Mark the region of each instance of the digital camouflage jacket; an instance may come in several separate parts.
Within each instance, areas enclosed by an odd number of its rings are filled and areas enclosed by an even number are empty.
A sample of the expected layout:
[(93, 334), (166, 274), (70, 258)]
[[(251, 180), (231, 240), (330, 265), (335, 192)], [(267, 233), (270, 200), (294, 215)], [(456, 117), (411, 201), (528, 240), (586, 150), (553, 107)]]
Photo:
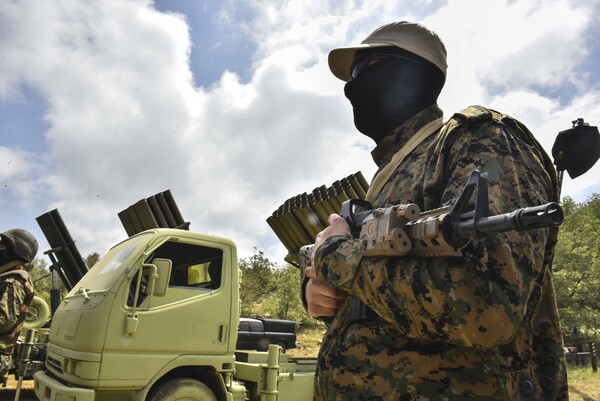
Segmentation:
[[(325, 401), (340, 400), (566, 400), (568, 396), (562, 340), (550, 267), (557, 234), (557, 229), (539, 229), (530, 231), (502, 233), (490, 236), (483, 245), (465, 247), (462, 257), (447, 258), (391, 257), (362, 257), (358, 240), (331, 236), (317, 251), (315, 264), (318, 277), (360, 299), (377, 313), (376, 319), (354, 323), (349, 321), (349, 298), (329, 327), (320, 350), (314, 398)], [(554, 165), (526, 127), (510, 117), (479, 106), (472, 106), (453, 116), (440, 132), (427, 138), (406, 157), (379, 193), (373, 207), (415, 202), (423, 212), (454, 203), (473, 169), (488, 173), (490, 214), (501, 214), (520, 208), (558, 200), (558, 187)], [(416, 131), (443, 114), (436, 105), (418, 114), (381, 142), (371, 154), (381, 170)]]
[(1, 274), (0, 275), (0, 355), (10, 355), (12, 354), (28, 310), (34, 295), (33, 284), (30, 275), (25, 270), (18, 267)]

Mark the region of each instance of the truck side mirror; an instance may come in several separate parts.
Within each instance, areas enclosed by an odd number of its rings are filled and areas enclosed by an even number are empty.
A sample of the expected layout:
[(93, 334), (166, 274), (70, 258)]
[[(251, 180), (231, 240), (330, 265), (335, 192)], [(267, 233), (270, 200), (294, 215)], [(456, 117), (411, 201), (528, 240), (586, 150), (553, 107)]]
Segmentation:
[(157, 276), (154, 287), (153, 294), (155, 296), (165, 296), (168, 285), (172, 267), (172, 262), (170, 259), (156, 258), (152, 262), (156, 267)]

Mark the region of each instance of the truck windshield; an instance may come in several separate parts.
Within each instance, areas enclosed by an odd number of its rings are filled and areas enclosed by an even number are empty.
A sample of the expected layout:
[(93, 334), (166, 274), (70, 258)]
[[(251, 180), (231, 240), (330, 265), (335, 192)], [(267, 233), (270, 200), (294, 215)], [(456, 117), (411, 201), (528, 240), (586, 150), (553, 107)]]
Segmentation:
[(109, 289), (112, 285), (121, 275), (123, 271), (128, 265), (123, 263), (132, 255), (136, 255), (148, 242), (148, 236), (153, 235), (149, 233), (140, 235), (123, 242), (109, 250), (109, 252), (97, 262), (94, 266), (73, 288), (69, 294), (69, 296), (79, 291), (83, 287), (87, 292), (94, 291), (104, 291)]

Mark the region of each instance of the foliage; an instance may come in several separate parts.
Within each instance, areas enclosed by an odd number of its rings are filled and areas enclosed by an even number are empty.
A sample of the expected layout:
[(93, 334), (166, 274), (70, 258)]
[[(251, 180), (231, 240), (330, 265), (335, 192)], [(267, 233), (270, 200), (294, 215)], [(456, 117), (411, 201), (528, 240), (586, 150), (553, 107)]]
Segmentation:
[(242, 278), (240, 289), (241, 311), (241, 316), (248, 317), (254, 316), (256, 307), (262, 303), (275, 289), (275, 283), (273, 277), (273, 272), (275, 264), (267, 259), (263, 253), (255, 250), (254, 255), (245, 259), (239, 260), (239, 266)]
[(312, 320), (305, 311), (300, 296), (300, 275), (297, 268), (290, 265), (286, 267), (280, 268), (274, 271), (273, 275), (276, 285), (275, 291), (267, 297), (261, 306), (258, 310), (259, 313), (281, 319), (285, 319), (308, 323)]
[(33, 276), (34, 288), (35, 294), (45, 300), (49, 305), (50, 301), (50, 291), (52, 284), (51, 278), (51, 274), (48, 269), (46, 261), (38, 258), (33, 259), (33, 267), (31, 272)]
[(84, 260), (88, 269), (90, 269), (99, 261), (100, 257), (100, 255), (96, 252), (94, 252), (86, 257)]
[[(33, 277), (35, 294), (43, 299), (50, 305), (50, 291), (53, 287), (53, 286), (65, 293), (65, 288), (61, 280), (57, 277), (52, 278), (52, 275), (57, 273), (51, 273), (45, 260), (37, 258), (34, 258), (32, 273)], [(92, 253), (84, 259), (87, 266), (91, 267), (100, 259), (100, 255), (97, 253)]]
[(242, 276), (242, 282), (240, 287), (241, 311), (241, 317), (267, 317), (292, 320), (313, 326), (317, 323), (305, 311), (300, 298), (300, 276), (297, 269), (292, 266), (281, 267), (272, 262), (255, 248), (254, 256), (239, 260), (239, 266)]
[(564, 198), (562, 207), (565, 213), (565, 219), (559, 230), (559, 238), (555, 253), (553, 265), (554, 281), (562, 326), (565, 332), (570, 332), (577, 328), (589, 335), (600, 334), (600, 238), (598, 234), (600, 225), (600, 194), (593, 194), (586, 202), (577, 204), (571, 198)]

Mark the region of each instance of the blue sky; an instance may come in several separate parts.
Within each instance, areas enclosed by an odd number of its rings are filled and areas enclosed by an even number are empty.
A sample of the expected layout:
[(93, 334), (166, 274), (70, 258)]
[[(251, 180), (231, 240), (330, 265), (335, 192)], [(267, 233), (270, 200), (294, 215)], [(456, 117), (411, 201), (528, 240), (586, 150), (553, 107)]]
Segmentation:
[[(242, 80), (249, 80), (252, 71), (249, 67), (255, 47), (253, 43), (245, 37), (243, 32), (232, 29), (233, 27), (224, 25), (217, 17), (226, 3), (219, 1), (162, 0), (153, 2), (156, 10), (169, 13), (177, 13), (184, 16), (189, 27), (192, 40), (192, 45), (190, 57), (190, 66), (193, 71), (196, 85), (209, 86), (219, 80), (224, 70), (228, 70), (234, 72), (240, 76)], [(232, 11), (234, 18), (241, 18), (247, 21), (253, 18), (252, 9), (243, 2), (238, 2)]]
[[(330, 48), (358, 43), (375, 28), (390, 21), (407, 19), (424, 23), (443, 38), (449, 53), (448, 81), (438, 103), (448, 114), (472, 104), (482, 104), (515, 116), (527, 125), (549, 152), (557, 132), (569, 128), (572, 120), (582, 116), (592, 125), (600, 125), (600, 43), (600, 0), (524, 0), (318, 1), (302, 0), (206, 1), (178, 0), (144, 1), (102, 0), (91, 3), (72, 0), (0, 2), (0, 219), (3, 229), (20, 226), (33, 232), (41, 242), (40, 255), (48, 248), (34, 218), (57, 207), (83, 255), (95, 252), (104, 253), (110, 245), (126, 237), (116, 213), (140, 199), (170, 188), (192, 230), (232, 237), (238, 244), (240, 257), (247, 257), (255, 247), (280, 264), (286, 252), (264, 220), (287, 198), (361, 170), (368, 180), (375, 171), (369, 153), (374, 144), (354, 129), (350, 106), (343, 94), (343, 84), (330, 74), (326, 61)], [(565, 178), (563, 194), (581, 202), (600, 189), (600, 164), (578, 179)]]

